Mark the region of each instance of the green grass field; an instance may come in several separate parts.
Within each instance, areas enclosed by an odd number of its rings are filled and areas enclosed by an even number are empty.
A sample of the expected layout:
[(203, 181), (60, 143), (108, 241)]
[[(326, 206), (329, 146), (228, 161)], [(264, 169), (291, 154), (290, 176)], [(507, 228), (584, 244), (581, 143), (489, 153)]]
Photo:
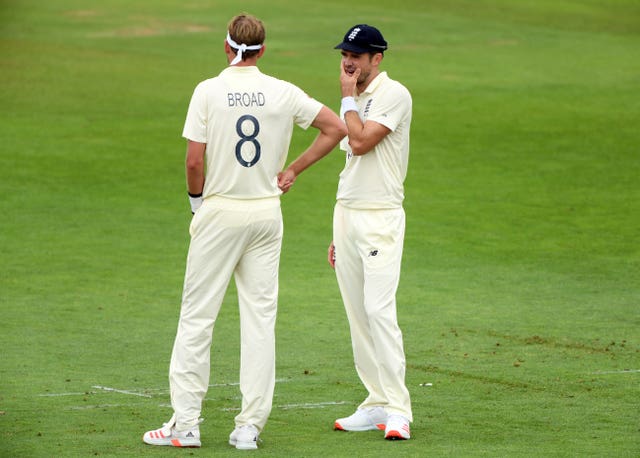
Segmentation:
[[(189, 98), (196, 83), (218, 73), (225, 65), (222, 47), (228, 18), (244, 10), (260, 16), (267, 25), (267, 50), (260, 69), (295, 83), (335, 110), (339, 109), (338, 52), (332, 49), (351, 25), (362, 22), (378, 25), (391, 45), (382, 67), (412, 90), (414, 105), (410, 169), (406, 184), (407, 230), (403, 271), (398, 298), (415, 419), (410, 442), (385, 442), (380, 434), (332, 432), (333, 419), (350, 414), (365, 395), (353, 368), (347, 323), (333, 272), (325, 262), (338, 174), (345, 158), (337, 151), (301, 176), (283, 200), (285, 235), (281, 266), (276, 396), (273, 411), (255, 455), (281, 457), (438, 456), (457, 457), (638, 457), (640, 450), (640, 3), (635, 0), (453, 0), (373, 1), (358, 6), (336, 1), (156, 1), (4, 0), (0, 5), (0, 310), (3, 324), (0, 364), (0, 457), (106, 456), (239, 456), (226, 442), (240, 403), (238, 387), (239, 326), (234, 288), (228, 292), (214, 335), (211, 387), (203, 409), (203, 447), (197, 451), (145, 447), (140, 436), (169, 418), (168, 364), (177, 322), (190, 217), (183, 172), (185, 142), (180, 136)], [(297, 129), (289, 157), (293, 161), (314, 134)]]

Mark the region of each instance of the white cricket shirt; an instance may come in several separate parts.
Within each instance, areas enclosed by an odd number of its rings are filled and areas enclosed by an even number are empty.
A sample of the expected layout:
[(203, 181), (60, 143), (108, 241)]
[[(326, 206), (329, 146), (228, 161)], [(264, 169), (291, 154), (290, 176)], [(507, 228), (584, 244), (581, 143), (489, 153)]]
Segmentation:
[(229, 66), (217, 76), (197, 84), (190, 102), (182, 136), (190, 140), (206, 144), (206, 171), (203, 198), (218, 195), (223, 197), (241, 199), (255, 199), (279, 196), (281, 192), (277, 186), (277, 175), (284, 167), (290, 143), (294, 123), (306, 130), (313, 121), (322, 107), (321, 103), (311, 98), (295, 85), (262, 73), (255, 66), (245, 67)]
[(409, 91), (400, 83), (389, 78), (386, 72), (381, 72), (362, 93), (355, 97), (362, 122), (374, 121), (388, 127), (392, 131), (369, 152), (360, 156), (353, 155), (346, 137), (339, 146), (347, 152), (345, 169), (341, 172), (338, 188), (337, 198), (344, 206), (357, 209), (380, 209), (401, 207), (404, 197), (404, 182), (408, 167), (411, 119), (412, 115), (412, 100)]

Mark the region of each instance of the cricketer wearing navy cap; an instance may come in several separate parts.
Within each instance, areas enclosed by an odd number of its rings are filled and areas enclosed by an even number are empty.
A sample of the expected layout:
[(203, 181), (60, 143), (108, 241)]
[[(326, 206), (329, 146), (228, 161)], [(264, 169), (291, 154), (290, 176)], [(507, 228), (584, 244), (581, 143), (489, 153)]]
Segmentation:
[(352, 27), (345, 35), (342, 43), (338, 44), (334, 49), (341, 49), (359, 54), (370, 53), (383, 53), (387, 48), (387, 43), (384, 39), (381, 33), (377, 28), (364, 24), (360, 24)]
[(379, 30), (365, 23), (350, 28), (336, 49), (341, 49), (340, 86), (342, 99), (340, 111), (348, 130), (348, 138), (342, 140), (340, 146), (346, 153), (345, 167), (340, 174), (333, 221), (333, 238), (328, 251), (328, 262), (334, 268), (349, 323), (355, 367), (368, 395), (353, 414), (336, 420), (334, 426), (335, 430), (352, 431), (384, 430), (385, 440), (410, 440), (410, 424), (413, 420), (410, 395), (405, 382), (406, 365), (402, 335), (396, 314), (396, 292), (399, 284), (405, 227), (405, 215), (403, 207), (404, 185), (408, 166), (412, 112), (411, 93), (399, 82), (392, 79), (380, 68), (387, 44)]

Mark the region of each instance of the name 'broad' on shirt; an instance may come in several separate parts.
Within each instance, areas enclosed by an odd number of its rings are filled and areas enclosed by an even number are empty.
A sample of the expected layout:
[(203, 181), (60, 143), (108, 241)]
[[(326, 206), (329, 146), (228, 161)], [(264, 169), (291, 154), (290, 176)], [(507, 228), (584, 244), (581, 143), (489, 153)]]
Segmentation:
[(228, 100), (228, 107), (259, 107), (265, 105), (265, 97), (264, 93), (260, 92), (250, 92), (252, 93), (244, 92), (230, 92), (227, 94)]

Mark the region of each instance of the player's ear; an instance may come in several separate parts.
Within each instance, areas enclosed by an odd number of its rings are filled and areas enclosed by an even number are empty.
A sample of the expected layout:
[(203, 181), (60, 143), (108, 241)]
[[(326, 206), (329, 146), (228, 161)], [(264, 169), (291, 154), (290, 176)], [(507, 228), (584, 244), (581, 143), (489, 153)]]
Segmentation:
[(258, 58), (262, 57), (265, 51), (266, 46), (263, 42), (263, 44), (259, 51), (258, 52), (257, 56)]

